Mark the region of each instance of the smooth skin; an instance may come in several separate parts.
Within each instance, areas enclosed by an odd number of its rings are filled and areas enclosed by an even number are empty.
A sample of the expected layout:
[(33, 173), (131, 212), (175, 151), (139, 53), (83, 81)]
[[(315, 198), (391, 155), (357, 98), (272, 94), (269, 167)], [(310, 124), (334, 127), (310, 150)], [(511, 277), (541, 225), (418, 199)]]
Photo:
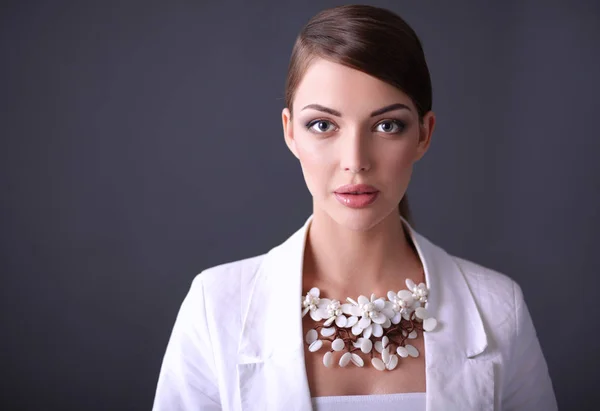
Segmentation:
[[(400, 90), (363, 72), (320, 58), (314, 58), (297, 88), (291, 109), (285, 108), (281, 114), (286, 145), (300, 163), (307, 186), (313, 198), (313, 219), (308, 234), (303, 266), (303, 293), (314, 287), (320, 288), (322, 297), (344, 300), (348, 296), (369, 295), (385, 296), (388, 290), (405, 289), (405, 279), (410, 278), (417, 283), (424, 282), (423, 268), (417, 254), (403, 229), (397, 208), (408, 187), (414, 164), (423, 157), (429, 147), (436, 117), (430, 110), (419, 123), (418, 113), (412, 99)], [(356, 395), (425, 391), (425, 365), (423, 341), (421, 336), (412, 342), (422, 354), (417, 358), (401, 359), (397, 369), (390, 372), (377, 371), (367, 362), (365, 369), (354, 366), (327, 368), (322, 363), (323, 352), (316, 353), (304, 352), (311, 396)], [(379, 190), (378, 199), (367, 208), (353, 209), (341, 204), (335, 197), (334, 191), (344, 184), (369, 184)], [(312, 328), (313, 321), (307, 315), (304, 319), (304, 333)]]

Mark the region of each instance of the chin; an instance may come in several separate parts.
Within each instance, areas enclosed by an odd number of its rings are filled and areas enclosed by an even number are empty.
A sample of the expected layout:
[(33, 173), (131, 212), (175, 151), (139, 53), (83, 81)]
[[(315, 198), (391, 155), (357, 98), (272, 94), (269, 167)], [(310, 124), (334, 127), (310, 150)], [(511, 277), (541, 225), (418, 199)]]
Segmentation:
[(359, 209), (353, 209), (336, 203), (334, 206), (322, 211), (331, 219), (341, 226), (349, 230), (356, 231), (369, 231), (380, 223), (390, 215), (396, 209), (394, 206), (394, 210), (386, 210), (381, 207), (370, 207)]

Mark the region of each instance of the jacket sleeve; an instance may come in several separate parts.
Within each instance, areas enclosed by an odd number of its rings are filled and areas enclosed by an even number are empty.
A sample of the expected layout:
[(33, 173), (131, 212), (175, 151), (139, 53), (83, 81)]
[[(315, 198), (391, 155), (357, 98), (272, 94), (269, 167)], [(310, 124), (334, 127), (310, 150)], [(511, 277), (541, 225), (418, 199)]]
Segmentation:
[(558, 409), (554, 392), (547, 366), (529, 311), (524, 300), (521, 287), (513, 282), (514, 300), (516, 315), (516, 323), (515, 332), (511, 346), (511, 353), (507, 367), (505, 386), (502, 401), (502, 411), (554, 411)]
[(200, 273), (194, 280), (179, 310), (164, 356), (159, 376), (154, 400), (153, 411), (186, 411), (190, 410), (214, 411), (221, 410), (219, 399), (219, 392), (216, 380), (215, 364), (209, 330), (207, 326), (203, 282)]

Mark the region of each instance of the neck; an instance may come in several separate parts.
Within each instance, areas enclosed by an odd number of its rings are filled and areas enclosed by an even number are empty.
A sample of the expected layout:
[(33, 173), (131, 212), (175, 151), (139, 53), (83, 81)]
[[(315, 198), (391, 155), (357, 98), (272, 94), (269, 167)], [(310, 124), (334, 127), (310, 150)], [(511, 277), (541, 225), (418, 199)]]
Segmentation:
[(338, 288), (355, 288), (363, 290), (373, 290), (381, 286), (403, 281), (407, 276), (411, 277), (420, 261), (414, 252), (408, 239), (399, 214), (393, 212), (375, 226), (366, 231), (351, 230), (340, 225), (324, 212), (315, 212), (309, 228), (305, 256), (305, 269), (311, 282)]

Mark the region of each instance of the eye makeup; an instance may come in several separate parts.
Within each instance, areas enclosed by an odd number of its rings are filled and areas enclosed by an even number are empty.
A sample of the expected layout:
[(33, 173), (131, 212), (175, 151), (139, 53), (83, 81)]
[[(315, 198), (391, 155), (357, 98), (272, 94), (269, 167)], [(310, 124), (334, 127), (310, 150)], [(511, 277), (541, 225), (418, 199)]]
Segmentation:
[[(373, 126), (372, 131), (384, 134), (399, 134), (405, 131), (408, 126), (406, 122), (402, 120), (394, 118), (389, 118), (387, 119), (382, 119)], [(322, 118), (317, 118), (309, 121), (304, 124), (304, 127), (309, 131), (316, 134), (323, 134), (338, 130), (339, 128), (335, 123), (330, 120)], [(383, 125), (388, 126), (383, 129), (378, 128)]]

